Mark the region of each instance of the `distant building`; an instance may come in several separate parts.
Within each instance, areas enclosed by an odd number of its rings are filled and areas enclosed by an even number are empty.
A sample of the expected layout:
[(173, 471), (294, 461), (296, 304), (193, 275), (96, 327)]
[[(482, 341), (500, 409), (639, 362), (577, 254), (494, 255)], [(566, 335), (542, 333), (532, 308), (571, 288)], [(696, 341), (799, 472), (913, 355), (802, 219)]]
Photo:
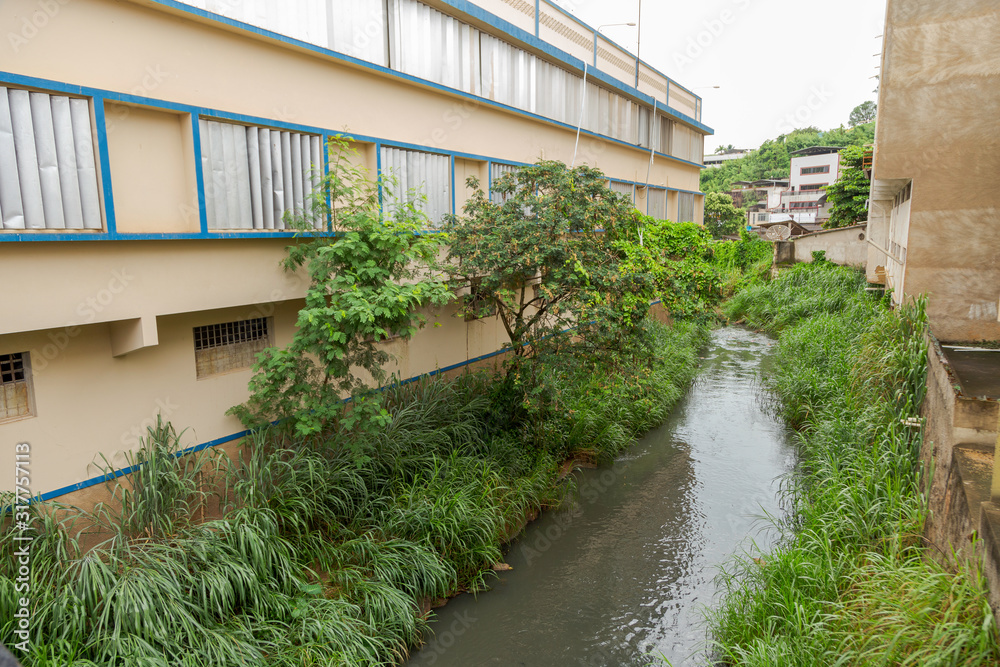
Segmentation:
[(755, 181), (737, 181), (732, 184), (734, 189), (729, 192), (737, 206), (741, 206), (747, 198), (747, 194), (751, 192), (755, 194), (759, 203), (766, 209), (774, 209), (780, 207), (781, 195), (789, 186), (789, 179), (764, 179)]
[(720, 167), (723, 163), (741, 158), (752, 152), (752, 149), (734, 149), (734, 150), (708, 155), (704, 155), (703, 162), (706, 168)]
[(788, 214), (799, 223), (821, 223), (829, 218), (829, 205), (824, 187), (833, 183), (840, 177), (840, 152), (843, 147), (827, 146), (816, 146), (791, 152), (789, 189), (781, 193), (780, 204), (771, 211)]

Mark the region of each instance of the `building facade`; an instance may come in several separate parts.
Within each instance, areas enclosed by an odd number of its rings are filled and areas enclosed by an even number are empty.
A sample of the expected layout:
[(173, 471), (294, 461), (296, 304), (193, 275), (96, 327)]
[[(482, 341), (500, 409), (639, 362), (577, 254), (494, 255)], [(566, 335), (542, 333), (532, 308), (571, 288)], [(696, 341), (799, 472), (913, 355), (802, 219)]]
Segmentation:
[[(503, 172), (541, 158), (595, 165), (644, 212), (656, 217), (701, 222), (700, 168), (705, 134), (700, 98), (548, 2), (371, 0), (229, 2), (225, 0), (81, 0), (47, 3), (13, 0), (0, 4), (0, 23), (9, 29), (0, 58), (0, 280), (9, 287), (0, 324), (0, 450), (9, 489), (16, 443), (31, 443), (32, 493), (48, 498), (86, 490), (100, 482), (100, 461), (121, 465), (158, 414), (176, 424), (189, 448), (232, 442), (242, 435), (240, 424), (224, 412), (245, 399), (254, 355), (266, 345), (289, 342), (307, 283), (306, 276), (282, 271), (279, 264), (292, 237), (283, 216), (303, 209), (327, 164), (326, 139), (347, 134), (368, 172), (395, 175), (401, 188), (419, 187), (431, 225), (461, 208), (468, 195), (465, 178), (475, 175), (484, 186)], [(386, 344), (402, 378), (466, 365), (496, 355), (506, 341), (496, 320), (465, 321), (448, 308), (427, 314), (438, 326)]]
[(1000, 6), (988, 0), (943, 4), (926, 0), (889, 0), (880, 78), (868, 226), (870, 243), (868, 267), (870, 281), (886, 281), (897, 302), (926, 293), (931, 331), (942, 341), (999, 340), (998, 305), (1000, 298), (1000, 193), (994, 183), (1000, 164), (1000, 49), (995, 30), (1000, 26)]
[(840, 177), (840, 147), (829, 147), (817, 146), (791, 152), (789, 189), (781, 193), (780, 202), (772, 211), (800, 223), (821, 223), (829, 218), (829, 208), (824, 187), (833, 183)]

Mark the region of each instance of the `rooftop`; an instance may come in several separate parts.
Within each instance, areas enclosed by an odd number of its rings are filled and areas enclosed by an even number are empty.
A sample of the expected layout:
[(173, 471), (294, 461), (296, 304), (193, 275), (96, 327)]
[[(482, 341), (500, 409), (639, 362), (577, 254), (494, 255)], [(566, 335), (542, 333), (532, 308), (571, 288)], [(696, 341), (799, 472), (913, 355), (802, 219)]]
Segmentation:
[(814, 146), (789, 152), (789, 156), (807, 156), (827, 154), (840, 152), (845, 147), (837, 146)]

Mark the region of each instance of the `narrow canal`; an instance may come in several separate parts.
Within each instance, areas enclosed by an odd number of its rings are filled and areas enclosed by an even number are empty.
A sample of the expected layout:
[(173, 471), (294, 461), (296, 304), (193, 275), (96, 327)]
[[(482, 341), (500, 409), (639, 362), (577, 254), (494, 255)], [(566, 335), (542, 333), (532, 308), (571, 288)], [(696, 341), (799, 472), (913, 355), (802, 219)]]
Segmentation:
[(489, 592), (458, 596), (438, 611), (428, 643), (410, 659), (409, 665), (561, 667), (575, 665), (613, 666), (664, 665), (661, 655), (674, 667), (706, 664), (704, 615), (717, 593), (713, 580), (720, 564), (750, 539), (765, 548), (774, 537), (760, 517), (779, 512), (779, 478), (795, 464), (788, 430), (766, 410), (769, 397), (759, 383), (759, 371), (768, 360), (771, 341), (764, 336), (731, 326), (714, 332), (697, 381), (666, 422), (623, 453), (612, 467), (577, 472), (577, 493), (565, 509), (546, 513), (509, 547), (506, 561), (513, 569), (499, 573)]

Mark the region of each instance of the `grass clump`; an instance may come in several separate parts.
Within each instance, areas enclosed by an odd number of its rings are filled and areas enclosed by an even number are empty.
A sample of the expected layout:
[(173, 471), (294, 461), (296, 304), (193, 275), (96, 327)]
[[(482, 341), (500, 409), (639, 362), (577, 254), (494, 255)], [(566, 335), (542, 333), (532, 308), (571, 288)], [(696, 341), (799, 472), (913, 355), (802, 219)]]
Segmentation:
[(768, 284), (745, 289), (728, 303), (726, 313), (779, 336), (771, 382), (780, 400), (779, 410), (800, 430), (801, 465), (785, 489), (791, 510), (785, 520), (775, 522), (784, 539), (770, 554), (748, 554), (731, 562), (720, 576), (726, 597), (712, 620), (717, 657), (732, 665), (995, 665), (1000, 659), (995, 626), (982, 575), (969, 564), (949, 572), (926, 557), (921, 536), (925, 511), (920, 489), (918, 460), (921, 438), (918, 417), (925, 390), (926, 347), (922, 334), (925, 323), (922, 301), (891, 311), (887, 302), (864, 292), (864, 277), (853, 270), (822, 263), (797, 265)]

